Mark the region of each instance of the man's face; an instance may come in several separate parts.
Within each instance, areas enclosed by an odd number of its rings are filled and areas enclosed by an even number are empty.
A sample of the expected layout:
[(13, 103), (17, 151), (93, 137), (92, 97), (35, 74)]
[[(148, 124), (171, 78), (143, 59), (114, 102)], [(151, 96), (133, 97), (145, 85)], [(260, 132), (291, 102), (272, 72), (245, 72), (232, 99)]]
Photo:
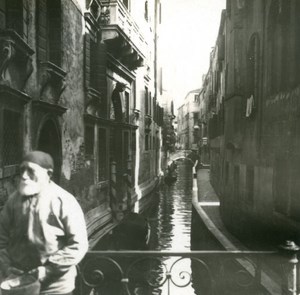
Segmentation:
[(24, 196), (33, 195), (40, 193), (44, 187), (46, 187), (50, 180), (49, 171), (46, 169), (42, 167), (37, 164), (30, 162), (23, 162), (20, 167), (20, 178), (19, 191), (21, 195), (26, 195)]

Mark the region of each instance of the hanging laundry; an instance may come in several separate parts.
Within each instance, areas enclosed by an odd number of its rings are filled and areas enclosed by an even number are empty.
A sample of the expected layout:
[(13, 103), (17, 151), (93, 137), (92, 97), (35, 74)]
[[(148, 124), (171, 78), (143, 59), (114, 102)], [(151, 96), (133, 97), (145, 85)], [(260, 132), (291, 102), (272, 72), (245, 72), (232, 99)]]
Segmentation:
[(246, 113), (246, 117), (250, 117), (250, 116), (252, 113), (254, 106), (254, 98), (252, 94), (248, 99), (247, 97)]

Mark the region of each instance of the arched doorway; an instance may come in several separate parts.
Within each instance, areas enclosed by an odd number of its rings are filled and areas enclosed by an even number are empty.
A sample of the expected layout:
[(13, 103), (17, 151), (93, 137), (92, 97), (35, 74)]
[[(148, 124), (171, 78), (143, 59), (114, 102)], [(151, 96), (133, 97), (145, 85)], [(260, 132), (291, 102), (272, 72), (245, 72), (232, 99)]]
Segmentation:
[(49, 119), (47, 121), (46, 120), (40, 130), (38, 139), (37, 148), (37, 149), (48, 153), (53, 157), (54, 163), (54, 171), (53, 178), (54, 182), (59, 183), (62, 162), (61, 155), (61, 137), (58, 129), (57, 126), (53, 120)]

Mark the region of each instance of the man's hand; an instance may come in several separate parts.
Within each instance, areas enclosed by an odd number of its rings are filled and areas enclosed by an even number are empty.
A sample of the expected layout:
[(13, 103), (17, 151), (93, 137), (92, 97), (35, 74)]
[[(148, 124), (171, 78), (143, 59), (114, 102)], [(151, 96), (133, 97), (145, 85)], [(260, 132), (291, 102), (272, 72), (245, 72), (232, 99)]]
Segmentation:
[(35, 269), (29, 271), (28, 273), (34, 276), (41, 282), (45, 280), (47, 274), (46, 267), (42, 266), (40, 266)]

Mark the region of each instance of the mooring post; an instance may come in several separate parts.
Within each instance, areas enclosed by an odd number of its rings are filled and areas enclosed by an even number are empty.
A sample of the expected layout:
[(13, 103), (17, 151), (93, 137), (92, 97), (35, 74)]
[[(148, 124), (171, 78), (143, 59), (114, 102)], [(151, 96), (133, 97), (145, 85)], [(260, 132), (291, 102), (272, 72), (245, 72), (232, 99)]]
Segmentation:
[(287, 281), (283, 281), (282, 292), (282, 294), (287, 295), (297, 295), (298, 293), (298, 272), (297, 270), (298, 266), (298, 262), (297, 253), (299, 252), (300, 248), (300, 247), (290, 240), (287, 240), (284, 245), (279, 246), (279, 247), (281, 251), (288, 260), (283, 262), (286, 265), (282, 268), (287, 270), (285, 274), (283, 274), (286, 280)]

